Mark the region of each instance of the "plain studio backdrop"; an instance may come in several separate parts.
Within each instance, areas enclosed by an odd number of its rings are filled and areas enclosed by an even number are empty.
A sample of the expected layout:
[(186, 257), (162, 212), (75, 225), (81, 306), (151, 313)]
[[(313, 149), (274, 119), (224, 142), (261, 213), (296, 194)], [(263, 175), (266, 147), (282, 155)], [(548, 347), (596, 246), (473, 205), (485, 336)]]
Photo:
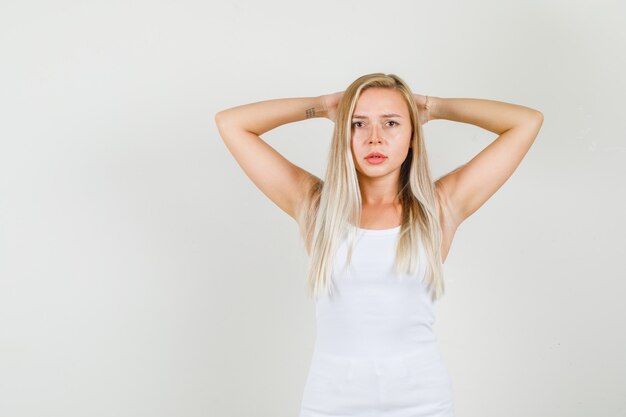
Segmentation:
[[(254, 186), (225, 147), (213, 121), (217, 110), (272, 98), (315, 96), (343, 90), (360, 75), (373, 72), (397, 73), (417, 93), (443, 97), (487, 98), (539, 109), (546, 117), (538, 138), (514, 174), (490, 200), (459, 227), (445, 264), (446, 294), (437, 303), (436, 332), (453, 384), (457, 417), (621, 417), (626, 415), (626, 276), (624, 265), (626, 152), (625, 105), (624, 5), (617, 1), (389, 1), (232, 1), (219, 3), (202, 1), (12, 1), (2, 1), (0, 12), (0, 416), (7, 417), (296, 416), (315, 340), (315, 303), (305, 295), (306, 254), (294, 221)], [(467, 162), (497, 137), (493, 133), (468, 124), (435, 119), (423, 127), (434, 178)], [(323, 178), (333, 125), (329, 119), (313, 119), (282, 126), (261, 137), (293, 162)]]

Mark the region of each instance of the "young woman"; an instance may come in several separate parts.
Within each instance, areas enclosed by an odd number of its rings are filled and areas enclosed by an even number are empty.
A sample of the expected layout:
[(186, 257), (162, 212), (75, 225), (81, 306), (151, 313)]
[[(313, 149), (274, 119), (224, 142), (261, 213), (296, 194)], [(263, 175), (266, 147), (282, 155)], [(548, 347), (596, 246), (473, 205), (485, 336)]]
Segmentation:
[[(543, 113), (527, 107), (492, 100), (431, 97), (412, 93), (405, 81), (393, 74), (375, 73), (359, 77), (343, 92), (313, 97), (275, 99), (235, 107), (217, 113), (215, 120), (225, 145), (251, 180), (279, 207), (296, 220), (310, 260), (306, 287), (316, 300), (317, 330), (315, 349), (301, 403), (300, 417), (342, 416), (429, 417), (454, 417), (453, 389), (447, 369), (443, 363), (433, 330), (435, 301), (445, 293), (442, 268), (458, 226), (488, 200), (514, 172), (532, 144), (543, 123)], [(434, 181), (431, 176), (421, 125), (437, 118), (472, 124), (500, 135), (466, 164)], [(290, 162), (259, 137), (277, 126), (314, 117), (326, 117), (335, 122), (324, 181)]]

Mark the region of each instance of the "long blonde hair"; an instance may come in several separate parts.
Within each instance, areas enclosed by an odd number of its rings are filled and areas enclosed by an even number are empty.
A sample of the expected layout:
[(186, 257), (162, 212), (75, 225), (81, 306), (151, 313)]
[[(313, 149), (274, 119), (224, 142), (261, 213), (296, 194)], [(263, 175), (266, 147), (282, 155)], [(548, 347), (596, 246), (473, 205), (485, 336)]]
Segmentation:
[[(445, 293), (440, 250), (442, 234), (438, 210), (439, 202), (436, 195), (436, 188), (431, 176), (418, 110), (411, 90), (401, 78), (394, 74), (374, 73), (360, 76), (345, 90), (337, 106), (335, 124), (329, 152), (326, 173), (324, 181), (317, 180), (300, 209), (297, 219), (309, 258), (307, 277), (307, 293), (315, 297), (333, 292), (331, 277), (334, 257), (341, 240), (347, 232), (350, 241), (346, 265), (350, 263), (356, 230), (349, 225), (360, 226), (362, 199), (351, 148), (352, 116), (360, 94), (368, 88), (389, 88), (401, 92), (407, 103), (412, 127), (411, 147), (405, 161), (401, 164), (397, 197), (402, 205), (402, 223), (396, 248), (395, 267), (398, 272), (416, 273), (419, 262), (427, 262), (426, 281), (433, 302)], [(423, 243), (427, 260), (420, 259), (418, 247)]]

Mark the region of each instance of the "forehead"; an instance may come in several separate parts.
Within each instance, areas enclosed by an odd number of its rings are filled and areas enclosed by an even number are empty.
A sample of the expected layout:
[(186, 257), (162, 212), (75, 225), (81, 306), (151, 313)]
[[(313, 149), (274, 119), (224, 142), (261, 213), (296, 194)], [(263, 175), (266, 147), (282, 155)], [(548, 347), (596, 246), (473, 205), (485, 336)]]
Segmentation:
[(354, 113), (357, 114), (374, 117), (380, 115), (390, 113), (397, 113), (404, 117), (408, 117), (408, 106), (401, 92), (394, 89), (380, 88), (369, 88), (362, 92), (358, 98)]

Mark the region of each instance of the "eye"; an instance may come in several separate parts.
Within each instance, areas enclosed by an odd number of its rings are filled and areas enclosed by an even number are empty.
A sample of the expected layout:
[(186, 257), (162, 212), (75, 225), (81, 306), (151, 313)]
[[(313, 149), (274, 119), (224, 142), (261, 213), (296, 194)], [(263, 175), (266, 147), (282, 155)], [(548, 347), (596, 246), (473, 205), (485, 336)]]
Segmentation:
[(399, 124), (395, 121), (389, 121), (389, 123), (394, 123), (394, 127), (395, 126)]
[(354, 128), (356, 124), (359, 123), (363, 123), (360, 121), (356, 121), (358, 122), (353, 122), (352, 125)]

